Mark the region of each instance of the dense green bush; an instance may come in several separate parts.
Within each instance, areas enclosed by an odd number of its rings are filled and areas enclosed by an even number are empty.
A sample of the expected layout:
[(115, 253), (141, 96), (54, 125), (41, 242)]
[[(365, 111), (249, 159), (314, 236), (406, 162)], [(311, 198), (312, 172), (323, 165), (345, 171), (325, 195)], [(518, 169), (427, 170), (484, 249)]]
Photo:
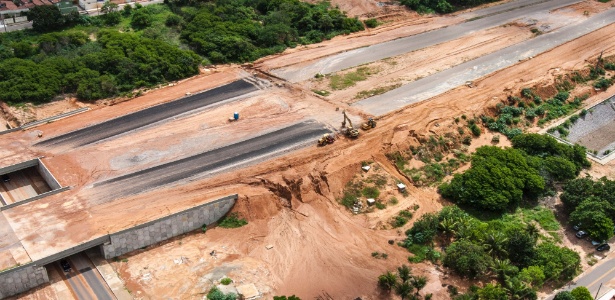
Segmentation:
[(447, 248), (445, 257), (443, 261), (444, 265), (454, 270), (461, 275), (473, 278), (486, 272), (491, 264), (491, 257), (486, 253), (481, 245), (477, 245), (467, 240), (460, 240), (453, 243)]
[(0, 99), (12, 103), (30, 102), (39, 103), (49, 101), (61, 93), (75, 93), (78, 98), (85, 100), (93, 100), (117, 95), (139, 87), (152, 86), (161, 82), (175, 80), (198, 74), (198, 68), (201, 58), (193, 52), (179, 49), (167, 43), (140, 37), (136, 34), (122, 33), (111, 30), (100, 30), (97, 35), (97, 41), (91, 41), (83, 31), (68, 31), (44, 34), (36, 37), (33, 43), (26, 41), (10, 44), (18, 49), (17, 53), (25, 59), (7, 59), (0, 62)]
[(536, 169), (530, 167), (522, 151), (510, 148), (506, 149), (491, 146), (479, 147), (472, 159), (471, 168), (462, 174), (456, 174), (450, 183), (445, 183), (440, 186), (440, 194), (460, 204), (464, 204), (487, 210), (501, 211), (512, 205), (518, 204), (524, 196), (531, 197), (539, 195), (545, 189), (545, 182)]
[(443, 13), (449, 13), (455, 11), (459, 9), (471, 7), (486, 3), (495, 2), (499, 0), (402, 0), (401, 3), (416, 11), (420, 13), (430, 13), (434, 12)]
[(613, 236), (613, 229), (615, 222), (615, 182), (604, 178), (595, 181), (588, 177), (568, 181), (563, 187), (563, 191), (561, 199), (565, 206), (566, 211), (570, 213), (570, 217), (569, 221), (573, 224), (580, 224), (585, 231), (589, 233), (591, 237), (599, 241), (608, 239)]

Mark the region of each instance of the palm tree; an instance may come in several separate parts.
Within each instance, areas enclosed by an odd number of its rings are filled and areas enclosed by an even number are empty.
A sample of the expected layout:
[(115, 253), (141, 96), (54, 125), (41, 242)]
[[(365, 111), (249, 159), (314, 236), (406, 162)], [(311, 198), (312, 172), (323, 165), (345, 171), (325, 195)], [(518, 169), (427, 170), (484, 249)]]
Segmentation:
[(395, 286), (395, 290), (396, 294), (400, 296), (402, 300), (409, 299), (412, 293), (413, 289), (413, 287), (408, 281), (404, 281), (404, 282), (399, 283)]
[(510, 260), (508, 259), (501, 260), (499, 259), (494, 259), (494, 260), (492, 268), (496, 273), (500, 281), (505, 281), (508, 277), (509, 274), (517, 273), (518, 269), (517, 267), (512, 265)]
[(528, 223), (526, 227), (526, 232), (527, 230), (528, 234), (534, 238), (535, 238), (539, 235), (540, 231), (538, 226), (537, 226), (535, 222), (530, 222), (532, 223)]
[(407, 282), (411, 277), (411, 270), (407, 265), (403, 265), (399, 267), (398, 268), (398, 273), (399, 277), (403, 283)]
[(505, 247), (508, 239), (505, 235), (500, 232), (492, 232), (486, 236), (484, 242), (483, 246), (487, 253), (494, 257), (499, 257), (503, 256), (507, 254)]
[(378, 284), (381, 288), (390, 292), (397, 282), (397, 275), (389, 271), (378, 277)]
[(427, 277), (423, 276), (413, 276), (411, 282), (412, 286), (414, 287), (416, 291), (415, 292), (416, 296), (418, 297), (420, 290), (426, 286), (427, 282)]
[(448, 245), (449, 244), (451, 239), (456, 233), (457, 222), (453, 220), (450, 218), (444, 218), (439, 224), (439, 229), (444, 233), (445, 237), (445, 241)]
[(536, 292), (534, 292), (531, 287), (517, 278), (511, 278), (504, 281), (504, 287), (508, 292), (511, 300), (520, 300), (534, 298), (529, 296)]

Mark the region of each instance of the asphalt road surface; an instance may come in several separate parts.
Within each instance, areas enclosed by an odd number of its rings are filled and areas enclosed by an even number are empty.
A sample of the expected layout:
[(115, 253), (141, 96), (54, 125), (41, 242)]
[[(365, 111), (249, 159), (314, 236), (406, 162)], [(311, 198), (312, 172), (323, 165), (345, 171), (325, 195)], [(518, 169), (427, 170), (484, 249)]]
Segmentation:
[(298, 82), (312, 78), (316, 73), (325, 74), (331, 73), (413, 51), (456, 39), (471, 34), (476, 31), (494, 27), (531, 14), (540, 11), (547, 11), (581, 1), (579, 0), (520, 0), (468, 13), (468, 21), (463, 23), (426, 32), (419, 34), (345, 52), (320, 59), (303, 67), (291, 66), (270, 71), (274, 74), (292, 82)]
[(224, 169), (241, 166), (278, 155), (309, 143), (315, 145), (318, 138), (331, 131), (323, 125), (314, 121), (305, 121), (250, 139), (213, 150), (136, 172), (96, 183), (94, 187), (102, 191), (99, 199), (106, 200), (139, 193), (195, 176), (209, 174)]
[(87, 300), (91, 299), (108, 300), (116, 299), (112, 292), (98, 271), (84, 253), (79, 253), (66, 258), (72, 268), (70, 272), (64, 272), (58, 261), (55, 266), (64, 279), (72, 293), (78, 300)]
[(151, 107), (143, 110), (113, 119), (91, 126), (45, 140), (34, 145), (39, 146), (56, 146), (69, 145), (76, 147), (87, 145), (93, 143), (133, 130), (188, 112), (197, 109), (201, 108), (257, 90), (257, 86), (243, 79), (196, 94), (170, 102)]
[(468, 81), (472, 81), (494, 72), (513, 65), (520, 60), (527, 59), (615, 22), (615, 9), (611, 9), (605, 12), (596, 15), (578, 24), (565, 26), (555, 31), (548, 33), (467, 62), (435, 74), (425, 77), (383, 94), (362, 100), (352, 105), (357, 107), (372, 115), (382, 115), (404, 107), (430, 98), (462, 85)]
[[(607, 258), (608, 260), (600, 264), (596, 267), (586, 274), (580, 277), (572, 284), (568, 285), (561, 289), (561, 291), (570, 291), (575, 288), (581, 286), (587, 287), (590, 292), (592, 296), (596, 296), (601, 283), (606, 283), (614, 278), (615, 278), (615, 258)], [(603, 295), (607, 293), (610, 289), (603, 285), (597, 298), (595, 299), (599, 299)], [(555, 295), (551, 295), (553, 296), (548, 297), (549, 300), (553, 299)]]

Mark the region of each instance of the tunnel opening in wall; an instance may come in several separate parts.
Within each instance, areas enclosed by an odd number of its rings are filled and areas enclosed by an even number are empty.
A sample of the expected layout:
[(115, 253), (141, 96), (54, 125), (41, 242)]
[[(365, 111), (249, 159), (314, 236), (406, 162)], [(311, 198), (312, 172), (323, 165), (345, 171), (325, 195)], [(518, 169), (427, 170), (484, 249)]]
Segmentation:
[(0, 210), (4, 210), (14, 206), (27, 203), (68, 189), (68, 187), (62, 187), (53, 175), (39, 158), (35, 158), (24, 162), (0, 168)]

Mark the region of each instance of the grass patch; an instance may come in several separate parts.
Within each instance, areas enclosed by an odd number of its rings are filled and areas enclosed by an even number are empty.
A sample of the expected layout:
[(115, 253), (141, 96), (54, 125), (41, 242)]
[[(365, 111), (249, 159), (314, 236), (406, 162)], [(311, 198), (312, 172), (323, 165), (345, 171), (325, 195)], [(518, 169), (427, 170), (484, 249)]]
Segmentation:
[(377, 199), (380, 194), (380, 191), (375, 187), (365, 187), (364, 189), (363, 187), (362, 193), (366, 198), (370, 198)]
[(412, 244), (406, 248), (415, 256), (408, 257), (408, 261), (412, 263), (419, 263), (424, 261), (429, 260), (435, 263), (440, 259), (441, 253), (431, 247), (419, 244)]
[(331, 89), (336, 90), (342, 90), (355, 85), (357, 82), (366, 80), (369, 76), (377, 74), (379, 70), (373, 68), (365, 67), (359, 67), (356, 71), (347, 73), (342, 75), (336, 74), (330, 76), (330, 84)]
[(238, 214), (236, 213), (231, 213), (222, 220), (219, 224), (220, 227), (225, 228), (238, 228), (244, 226), (248, 224), (248, 222), (244, 219), (239, 218)]
[(539, 223), (542, 228), (547, 231), (556, 231), (560, 229), (560, 225), (557, 221), (552, 211), (546, 208), (542, 207), (538, 207), (531, 209), (520, 209), (523, 216), (523, 220), (527, 223), (531, 221), (535, 221)]
[(390, 85), (386, 86), (358, 92), (355, 96), (355, 99), (359, 100), (386, 93), (387, 92), (391, 90), (399, 88), (403, 84), (399, 83), (398, 84)]

